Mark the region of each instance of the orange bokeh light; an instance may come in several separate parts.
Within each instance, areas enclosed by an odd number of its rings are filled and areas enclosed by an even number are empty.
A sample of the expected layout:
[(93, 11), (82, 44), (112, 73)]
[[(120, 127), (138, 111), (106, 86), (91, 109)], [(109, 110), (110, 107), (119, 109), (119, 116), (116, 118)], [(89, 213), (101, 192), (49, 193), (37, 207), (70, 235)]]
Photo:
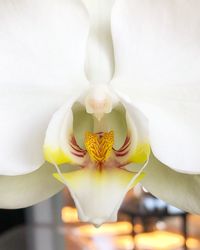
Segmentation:
[(130, 250), (134, 249), (134, 240), (132, 236), (130, 235), (125, 235), (123, 236), (117, 236), (113, 238), (113, 245), (116, 246), (116, 249)]
[(63, 207), (61, 211), (61, 217), (63, 222), (66, 223), (74, 223), (79, 222), (78, 215), (76, 208), (70, 207)]
[(153, 250), (161, 250), (176, 249), (181, 247), (184, 245), (184, 241), (185, 241), (183, 236), (178, 234), (172, 233), (165, 231), (156, 231), (148, 233), (143, 233), (135, 236), (135, 244), (140, 250), (140, 248), (146, 250), (144, 249)]
[(186, 244), (189, 249), (200, 249), (200, 241), (198, 239), (192, 238), (188, 238), (186, 242)]
[(118, 235), (124, 235), (131, 234), (133, 229), (132, 224), (128, 222), (118, 222), (114, 223), (109, 223), (105, 224), (98, 228), (96, 228), (92, 225), (85, 225), (75, 228), (74, 227), (74, 232), (78, 235), (82, 236), (83, 237), (93, 237), (101, 235), (111, 236)]

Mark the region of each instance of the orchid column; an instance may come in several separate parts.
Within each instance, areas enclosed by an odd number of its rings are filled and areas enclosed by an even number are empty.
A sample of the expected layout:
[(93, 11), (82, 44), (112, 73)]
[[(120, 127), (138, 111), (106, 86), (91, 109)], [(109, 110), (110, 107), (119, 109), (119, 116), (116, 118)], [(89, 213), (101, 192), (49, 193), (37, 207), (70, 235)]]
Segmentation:
[(102, 1), (94, 0), (82, 0), (88, 10), (90, 23), (90, 28), (87, 46), (86, 61), (85, 70), (89, 81), (93, 84), (108, 84), (111, 80), (114, 73), (114, 56), (112, 39), (111, 30), (111, 13), (113, 5), (116, 0), (100, 0)]

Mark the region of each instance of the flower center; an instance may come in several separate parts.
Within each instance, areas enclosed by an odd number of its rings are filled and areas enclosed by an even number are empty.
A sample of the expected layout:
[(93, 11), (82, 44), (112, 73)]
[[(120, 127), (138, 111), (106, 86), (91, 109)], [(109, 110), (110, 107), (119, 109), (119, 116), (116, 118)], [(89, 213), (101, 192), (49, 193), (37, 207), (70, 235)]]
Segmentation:
[(84, 141), (86, 149), (91, 159), (92, 160), (96, 162), (101, 164), (109, 158), (111, 154), (114, 142), (114, 132), (112, 131), (108, 132), (106, 132), (96, 133), (86, 132), (85, 137), (85, 141)]

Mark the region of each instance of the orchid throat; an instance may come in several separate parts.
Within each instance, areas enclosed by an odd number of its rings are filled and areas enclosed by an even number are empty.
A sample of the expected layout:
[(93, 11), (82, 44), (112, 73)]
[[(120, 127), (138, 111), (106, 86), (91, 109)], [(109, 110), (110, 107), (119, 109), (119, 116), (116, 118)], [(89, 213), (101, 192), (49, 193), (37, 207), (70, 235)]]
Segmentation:
[[(120, 206), (119, 199), (122, 200), (127, 191), (141, 179), (144, 175), (142, 171), (149, 158), (150, 151), (145, 126), (140, 126), (141, 121), (145, 125), (145, 119), (139, 111), (135, 109), (134, 114), (129, 115), (128, 105), (111, 92), (107, 86), (94, 86), (82, 96), (76, 99), (71, 100), (70, 105), (63, 105), (53, 116), (47, 130), (44, 146), (44, 154), (47, 161), (55, 165), (58, 173), (53, 174), (55, 178), (67, 185), (70, 191), (78, 209), (80, 217), (82, 221), (89, 221), (97, 225), (101, 224), (105, 221), (112, 221), (117, 219), (116, 213)], [(114, 193), (109, 195), (116, 198), (109, 206), (108, 211), (99, 211), (98, 207), (105, 206), (110, 198), (101, 192), (104, 192), (105, 188), (110, 190), (115, 189)], [(63, 165), (74, 166), (74, 171), (69, 172), (61, 171)], [(85, 200), (90, 200), (90, 207), (86, 209)], [(91, 190), (96, 190), (95, 195)], [(89, 197), (93, 197), (92, 201)]]

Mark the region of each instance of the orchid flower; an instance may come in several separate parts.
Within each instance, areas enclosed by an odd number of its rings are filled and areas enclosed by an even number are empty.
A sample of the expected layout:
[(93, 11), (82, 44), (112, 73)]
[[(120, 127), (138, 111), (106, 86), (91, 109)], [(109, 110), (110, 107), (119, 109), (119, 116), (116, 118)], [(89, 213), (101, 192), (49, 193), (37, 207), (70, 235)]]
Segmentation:
[(154, 195), (184, 210), (195, 213), (200, 213), (200, 174), (199, 156), (200, 144), (200, 91), (199, 87), (200, 77), (200, 14), (200, 2), (195, 0), (82, 0), (1, 0), (0, 5), (0, 90), (0, 208), (18, 208), (32, 205), (50, 197), (67, 186), (75, 202), (81, 220), (99, 225), (107, 221), (115, 221), (122, 201), (127, 191), (139, 182)]

